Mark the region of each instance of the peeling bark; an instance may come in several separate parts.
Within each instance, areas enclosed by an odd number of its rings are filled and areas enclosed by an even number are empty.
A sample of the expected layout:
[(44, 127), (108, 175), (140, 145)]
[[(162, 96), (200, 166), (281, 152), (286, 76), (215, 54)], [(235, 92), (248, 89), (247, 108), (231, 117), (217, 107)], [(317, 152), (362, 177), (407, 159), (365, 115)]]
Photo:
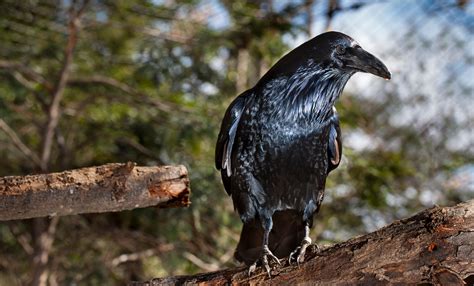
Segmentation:
[(186, 168), (182, 166), (136, 167), (134, 163), (129, 163), (123, 164), (108, 164), (96, 167), (84, 168), (57, 173), (23, 176), (12, 176), (0, 178), (0, 221), (5, 220), (23, 219), (36, 217), (69, 215), (83, 213), (94, 213), (119, 211), (152, 206), (165, 207), (181, 207), (189, 205), (189, 182)]
[(436, 207), (425, 210), (409, 218), (397, 221), (373, 233), (353, 238), (345, 242), (320, 250), (313, 246), (306, 253), (306, 261), (299, 266), (288, 265), (287, 260), (282, 260), (283, 266), (273, 268), (271, 278), (261, 269), (249, 277), (244, 267), (188, 276), (180, 276), (154, 279), (144, 282), (132, 282), (130, 285), (204, 285), (321, 285), (474, 285), (474, 200), (451, 207)]

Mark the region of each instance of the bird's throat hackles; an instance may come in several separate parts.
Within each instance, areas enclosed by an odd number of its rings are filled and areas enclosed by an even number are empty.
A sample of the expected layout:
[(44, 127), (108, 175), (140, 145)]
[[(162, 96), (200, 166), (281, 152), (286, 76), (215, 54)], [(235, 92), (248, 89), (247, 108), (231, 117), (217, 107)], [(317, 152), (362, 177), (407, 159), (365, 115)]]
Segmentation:
[(298, 69), (293, 75), (276, 78), (269, 82), (264, 88), (268, 98), (262, 99), (272, 106), (273, 116), (282, 120), (288, 121), (294, 120), (295, 122), (312, 124), (317, 122), (321, 123), (327, 120), (332, 111), (332, 107), (337, 99), (341, 94), (347, 82), (354, 73), (345, 73), (330, 67), (321, 67), (321, 65), (310, 62), (307, 66)]

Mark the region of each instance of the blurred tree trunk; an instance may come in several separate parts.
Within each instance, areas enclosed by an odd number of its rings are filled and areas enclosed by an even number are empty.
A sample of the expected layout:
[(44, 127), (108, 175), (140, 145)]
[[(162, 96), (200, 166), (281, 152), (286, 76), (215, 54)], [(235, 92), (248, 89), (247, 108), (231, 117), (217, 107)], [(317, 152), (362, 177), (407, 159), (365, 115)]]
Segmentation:
[(247, 268), (243, 267), (195, 275), (158, 278), (145, 282), (133, 282), (129, 285), (192, 285), (197, 284), (228, 285), (255, 284), (272, 285), (297, 285), (301, 284), (324, 285), (473, 285), (474, 281), (474, 200), (451, 207), (436, 207), (425, 210), (407, 219), (400, 220), (372, 233), (320, 250), (313, 246), (306, 254), (306, 261), (299, 266), (289, 265), (285, 258), (282, 262), (283, 266), (272, 270), (271, 279), (264, 270), (260, 269), (249, 278)]
[(32, 219), (32, 237), (34, 242), (33, 265), (34, 265), (31, 285), (47, 285), (46, 283), (48, 279), (48, 270), (47, 266), (48, 264), (49, 256), (53, 243), (57, 225), (60, 217), (53, 217), (52, 219), (44, 218), (38, 218)]
[(304, 7), (307, 18), (306, 21), (306, 31), (309, 37), (312, 37), (314, 34), (313, 27), (314, 21), (313, 8), (314, 0), (306, 0), (304, 3)]
[[(74, 0), (70, 5), (69, 12), (68, 35), (64, 53), (63, 63), (54, 87), (51, 92), (51, 100), (48, 107), (47, 114), (48, 115), (42, 138), (42, 145), (40, 161), (40, 167), (42, 172), (48, 172), (54, 140), (61, 113), (60, 106), (69, 77), (73, 62), (73, 56), (75, 48), (77, 44), (81, 18), (88, 3), (88, 0), (84, 0), (79, 4)], [(35, 218), (32, 222), (32, 235), (34, 243), (34, 249), (31, 285), (46, 285), (48, 278), (48, 266), (49, 256), (54, 240), (56, 229), (59, 219), (57, 216), (50, 220), (46, 218)]]
[(240, 93), (246, 90), (248, 86), (248, 71), (250, 60), (250, 56), (249, 52), (247, 48), (242, 48), (238, 50), (237, 59), (237, 66), (236, 85), (236, 89), (237, 93)]
[(337, 11), (338, 11), (339, 7), (339, 1), (337, 0), (329, 0), (328, 2), (328, 6), (326, 14), (326, 19), (325, 30), (327, 31), (331, 30), (331, 24), (334, 16)]

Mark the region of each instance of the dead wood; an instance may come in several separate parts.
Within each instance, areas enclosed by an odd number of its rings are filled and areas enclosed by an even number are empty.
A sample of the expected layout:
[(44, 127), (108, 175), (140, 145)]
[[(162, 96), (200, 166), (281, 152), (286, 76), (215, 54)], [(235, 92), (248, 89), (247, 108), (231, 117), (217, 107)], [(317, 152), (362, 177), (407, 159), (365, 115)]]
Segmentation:
[(259, 269), (250, 278), (247, 274), (247, 268), (242, 267), (195, 275), (157, 278), (144, 282), (131, 282), (133, 286), (150, 285), (260, 285), (474, 285), (474, 200), (451, 207), (436, 207), (425, 210), (409, 218), (397, 221), (381, 229), (369, 234), (353, 238), (347, 241), (319, 251), (314, 247), (306, 253), (306, 261), (298, 267), (290, 264), (283, 260), (283, 267), (275, 267), (272, 271), (272, 278), (268, 277), (265, 271)]
[(56, 216), (86, 213), (114, 212), (152, 206), (165, 207), (183, 207), (189, 205), (189, 182), (186, 168), (182, 166), (139, 167), (132, 163), (116, 163), (99, 166), (72, 170), (56, 173), (22, 176), (11, 176), (0, 178), (0, 221), (5, 220), (23, 219), (48, 216)]

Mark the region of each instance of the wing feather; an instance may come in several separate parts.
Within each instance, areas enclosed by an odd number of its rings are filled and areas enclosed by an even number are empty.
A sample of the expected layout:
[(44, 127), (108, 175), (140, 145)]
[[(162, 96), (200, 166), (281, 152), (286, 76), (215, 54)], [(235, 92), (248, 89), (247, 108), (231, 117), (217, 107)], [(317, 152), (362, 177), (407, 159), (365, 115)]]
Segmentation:
[(339, 123), (339, 120), (337, 112), (335, 108), (333, 108), (333, 114), (330, 118), (330, 129), (329, 133), (328, 152), (328, 173), (335, 169), (339, 166), (341, 160), (342, 154), (342, 144), (341, 131)]
[(230, 180), (232, 173), (232, 152), (241, 116), (244, 111), (251, 96), (251, 91), (249, 90), (238, 96), (229, 106), (224, 116), (221, 127), (216, 146), (215, 161), (216, 168), (221, 171), (221, 174), (224, 186), (228, 194), (230, 194)]

